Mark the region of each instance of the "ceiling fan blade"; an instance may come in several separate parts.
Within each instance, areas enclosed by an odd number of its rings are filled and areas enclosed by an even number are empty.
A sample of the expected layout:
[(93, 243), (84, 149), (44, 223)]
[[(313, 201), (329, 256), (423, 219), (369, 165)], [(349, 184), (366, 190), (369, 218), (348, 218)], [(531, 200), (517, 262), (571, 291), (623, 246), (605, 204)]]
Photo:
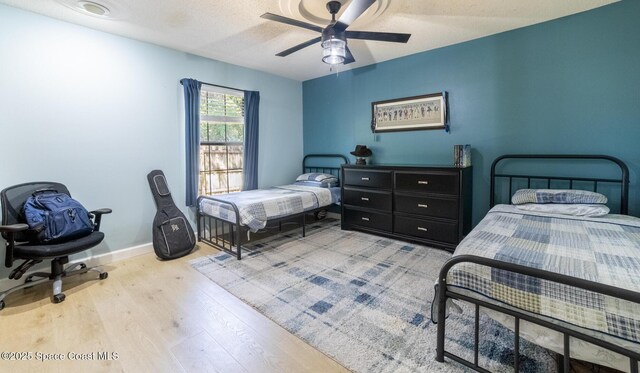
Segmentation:
[(284, 57), (289, 55), (290, 54), (307, 47), (316, 43), (320, 42), (321, 38), (322, 37), (318, 37), (308, 41), (295, 46), (279, 53), (275, 55), (277, 56)]
[(347, 46), (345, 49), (346, 55), (345, 53), (345, 58), (343, 63), (344, 65), (349, 64), (355, 62), (355, 60), (349, 48)]
[(308, 29), (313, 31), (322, 32), (323, 28), (312, 24), (285, 17), (278, 15), (270, 13), (265, 13), (259, 17), (266, 19), (282, 23), (299, 27)]
[(346, 31), (345, 36), (349, 39), (355, 39), (370, 40), (392, 42), (407, 43), (411, 35), (412, 34), (394, 33), (375, 32), (359, 31)]
[(339, 31), (343, 31), (354, 21), (368, 9), (376, 0), (352, 0), (352, 1), (342, 14), (333, 28)]

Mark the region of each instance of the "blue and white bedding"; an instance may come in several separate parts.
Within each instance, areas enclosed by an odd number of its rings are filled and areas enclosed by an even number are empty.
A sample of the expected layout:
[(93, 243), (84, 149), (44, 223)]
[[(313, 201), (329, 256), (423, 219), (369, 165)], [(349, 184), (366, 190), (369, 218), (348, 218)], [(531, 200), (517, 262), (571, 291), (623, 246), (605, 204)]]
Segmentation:
[[(339, 198), (339, 191), (336, 195), (335, 191), (341, 188), (325, 188), (300, 185), (285, 185), (266, 189), (253, 190), (213, 196), (215, 198), (231, 202), (237, 206), (240, 217), (240, 224), (248, 227), (253, 232), (265, 227), (268, 220), (301, 213), (338, 202)], [(236, 223), (236, 215), (232, 207), (226, 204), (204, 198), (200, 200), (199, 208), (202, 213), (231, 222)]]
[[(591, 281), (640, 292), (640, 219), (628, 216), (614, 215), (592, 218), (524, 211), (510, 205), (497, 205), (487, 215), (459, 245), (453, 256), (475, 255), (563, 274)], [(640, 343), (640, 305), (595, 293), (548, 281), (470, 263), (462, 263), (455, 266), (449, 271), (447, 281), (449, 289), (490, 299), (528, 312), (635, 343)]]
[(512, 203), (516, 205), (529, 203), (544, 204), (605, 204), (609, 201), (606, 196), (602, 194), (590, 191), (569, 189), (519, 189), (512, 197)]

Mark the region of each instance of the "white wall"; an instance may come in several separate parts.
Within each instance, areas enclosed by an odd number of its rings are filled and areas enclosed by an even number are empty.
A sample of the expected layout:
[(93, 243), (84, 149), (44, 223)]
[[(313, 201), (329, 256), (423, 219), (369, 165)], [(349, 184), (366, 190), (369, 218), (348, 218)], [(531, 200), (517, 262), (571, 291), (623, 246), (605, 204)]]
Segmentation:
[[(161, 169), (165, 172), (176, 202), (185, 211), (184, 117), (182, 87), (178, 81), (185, 77), (246, 90), (261, 91), (260, 119), (259, 187), (288, 183), (299, 173), (302, 156), (302, 88), (300, 82), (89, 29), (9, 7), (0, 5), (0, 189), (19, 183), (37, 180), (57, 181), (66, 184), (73, 195), (89, 209), (109, 206), (115, 212), (103, 219), (103, 229), (107, 238), (103, 244), (89, 253), (94, 255), (151, 242), (151, 222), (156, 211), (145, 176), (151, 169)], [(8, 271), (1, 268), (0, 278), (6, 277)]]

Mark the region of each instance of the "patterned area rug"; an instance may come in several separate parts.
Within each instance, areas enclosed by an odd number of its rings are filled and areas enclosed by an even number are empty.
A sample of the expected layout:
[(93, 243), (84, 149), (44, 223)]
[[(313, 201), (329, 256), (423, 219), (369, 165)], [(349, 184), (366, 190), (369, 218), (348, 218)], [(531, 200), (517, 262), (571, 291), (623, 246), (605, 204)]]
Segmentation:
[[(429, 318), (435, 280), (442, 263), (451, 256), (444, 251), (356, 232), (342, 231), (338, 220), (328, 218), (307, 228), (307, 238), (302, 238), (298, 230), (246, 245), (246, 250), (241, 261), (226, 253), (199, 258), (191, 262), (194, 268), (295, 335), (355, 372), (452, 372), (468, 370), (455, 362), (437, 363), (435, 359), (436, 328)], [(513, 332), (482, 314), (481, 325), (480, 365), (492, 371), (513, 371)], [(447, 326), (447, 350), (469, 359), (473, 357), (473, 311), (463, 305), (463, 314), (451, 314)], [(521, 372), (547, 372), (555, 370), (555, 361), (549, 352), (524, 340), (521, 344)]]

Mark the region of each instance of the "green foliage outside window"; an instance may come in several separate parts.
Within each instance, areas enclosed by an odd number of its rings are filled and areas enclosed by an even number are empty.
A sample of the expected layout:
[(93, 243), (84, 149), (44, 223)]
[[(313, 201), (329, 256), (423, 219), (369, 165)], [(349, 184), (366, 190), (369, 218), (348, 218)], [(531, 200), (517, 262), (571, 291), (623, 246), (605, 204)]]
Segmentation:
[(244, 102), (243, 97), (219, 93), (203, 91), (201, 95), (201, 108), (200, 110), (201, 118), (208, 118), (215, 117), (218, 119), (224, 119), (224, 122), (218, 121), (211, 121), (201, 120), (200, 129), (201, 142), (243, 142), (243, 110)]

